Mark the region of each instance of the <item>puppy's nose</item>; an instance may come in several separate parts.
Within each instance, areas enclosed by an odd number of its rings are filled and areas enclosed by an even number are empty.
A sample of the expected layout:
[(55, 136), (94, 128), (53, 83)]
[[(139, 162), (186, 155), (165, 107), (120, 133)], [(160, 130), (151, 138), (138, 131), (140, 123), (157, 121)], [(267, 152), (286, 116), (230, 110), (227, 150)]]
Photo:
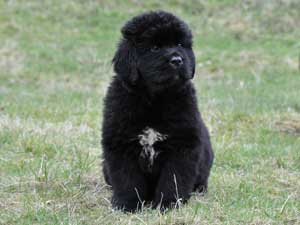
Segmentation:
[(173, 56), (170, 61), (170, 64), (175, 68), (179, 68), (183, 63), (182, 57), (178, 56)]

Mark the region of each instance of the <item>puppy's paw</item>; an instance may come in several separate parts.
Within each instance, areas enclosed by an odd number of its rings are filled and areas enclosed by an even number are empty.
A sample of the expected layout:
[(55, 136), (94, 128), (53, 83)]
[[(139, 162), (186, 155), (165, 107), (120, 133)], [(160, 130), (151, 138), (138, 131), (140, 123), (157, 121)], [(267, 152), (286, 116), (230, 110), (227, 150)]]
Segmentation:
[(207, 193), (207, 185), (200, 185), (196, 187), (195, 186), (194, 192), (196, 192), (204, 195), (205, 194)]
[(176, 208), (180, 208), (183, 203), (182, 199), (170, 198), (167, 198), (163, 199), (158, 200), (160, 201), (155, 201), (153, 205), (154, 210), (155, 209), (158, 209), (163, 213), (167, 212), (168, 210)]
[(136, 199), (132, 199), (128, 200), (122, 199), (115, 197), (113, 197), (111, 203), (112, 201), (112, 204), (113, 208), (124, 211), (125, 212), (135, 212), (139, 210), (143, 207), (143, 204), (138, 201), (140, 200)]

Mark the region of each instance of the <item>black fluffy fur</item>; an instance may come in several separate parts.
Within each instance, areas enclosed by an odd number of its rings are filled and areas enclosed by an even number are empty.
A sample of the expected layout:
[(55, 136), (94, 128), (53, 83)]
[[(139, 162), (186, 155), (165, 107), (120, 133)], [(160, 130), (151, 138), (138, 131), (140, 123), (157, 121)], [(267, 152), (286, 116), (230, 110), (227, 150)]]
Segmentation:
[[(159, 11), (146, 13), (133, 18), (122, 28), (123, 37), (116, 52), (113, 61), (116, 74), (113, 78), (105, 99), (105, 104), (102, 137), (102, 142), (104, 154), (103, 170), (106, 182), (112, 186), (113, 193), (112, 200), (113, 207), (127, 211), (134, 211), (141, 208), (144, 204), (151, 203), (152, 207), (164, 210), (171, 207), (175, 207), (189, 199), (191, 193), (196, 190), (203, 191), (207, 190), (207, 183), (213, 160), (213, 154), (208, 131), (203, 122), (197, 106), (197, 102), (195, 90), (191, 81), (194, 75), (195, 67), (195, 59), (192, 47), (192, 35), (186, 23), (170, 13)], [(161, 134), (166, 135), (166, 139), (155, 143), (153, 147), (157, 153), (150, 171), (146, 161), (141, 158), (143, 148), (139, 142), (139, 137), (148, 126)], [(170, 61), (173, 56), (180, 56), (184, 63), (178, 67), (171, 66)]]

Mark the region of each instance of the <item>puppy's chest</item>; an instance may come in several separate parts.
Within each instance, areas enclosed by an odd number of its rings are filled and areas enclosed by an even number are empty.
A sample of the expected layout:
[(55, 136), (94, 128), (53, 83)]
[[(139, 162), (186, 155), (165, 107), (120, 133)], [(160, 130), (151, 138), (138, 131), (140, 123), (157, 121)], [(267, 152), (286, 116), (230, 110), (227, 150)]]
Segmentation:
[(161, 153), (159, 148), (158, 150), (157, 148), (157, 143), (166, 141), (169, 135), (163, 134), (152, 128), (148, 127), (146, 127), (138, 136), (139, 143), (141, 147), (141, 151), (139, 157), (139, 162), (142, 169), (146, 172), (152, 173), (153, 164), (157, 158), (157, 156)]

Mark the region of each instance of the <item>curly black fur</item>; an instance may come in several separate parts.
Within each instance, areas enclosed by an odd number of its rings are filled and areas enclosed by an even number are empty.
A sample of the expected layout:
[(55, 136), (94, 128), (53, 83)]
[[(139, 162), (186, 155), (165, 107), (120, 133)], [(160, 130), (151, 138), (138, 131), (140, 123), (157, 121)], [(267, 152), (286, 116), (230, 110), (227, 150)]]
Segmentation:
[(191, 192), (198, 190), (203, 191), (207, 189), (207, 182), (213, 161), (213, 153), (208, 132), (201, 118), (197, 105), (195, 90), (191, 81), (194, 75), (195, 65), (195, 59), (192, 47), (192, 35), (186, 23), (168, 12), (159, 11), (146, 13), (133, 18), (122, 29), (123, 36), (113, 60), (116, 75), (113, 79), (107, 93), (105, 100), (105, 105), (102, 138), (104, 157), (103, 169), (106, 182), (112, 186), (113, 193), (112, 200), (113, 207), (127, 211), (135, 211), (147, 203), (151, 203), (153, 207), (164, 209), (177, 206), (180, 202), (184, 203), (189, 199)]

